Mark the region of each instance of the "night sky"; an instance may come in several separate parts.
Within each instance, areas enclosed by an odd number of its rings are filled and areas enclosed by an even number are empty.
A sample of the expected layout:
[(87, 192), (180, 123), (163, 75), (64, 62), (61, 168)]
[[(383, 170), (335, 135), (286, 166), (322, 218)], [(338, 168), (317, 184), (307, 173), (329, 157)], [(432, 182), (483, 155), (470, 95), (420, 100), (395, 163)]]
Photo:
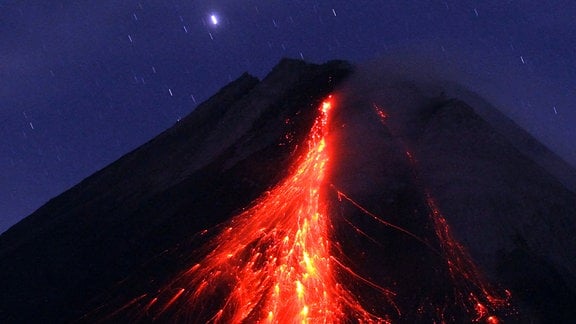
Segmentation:
[(174, 124), (220, 88), (246, 71), (261, 78), (284, 56), (320, 63), (332, 59), (344, 59), (359, 63), (401, 53), (426, 58), (457, 72), (457, 79), (484, 96), (570, 163), (576, 165), (576, 61), (576, 25), (572, 17), (576, 10), (576, 1), (432, 0), (397, 1), (327, 0), (158, 1), (114, 0), (84, 1), (0, 1), (0, 233), (52, 198)]

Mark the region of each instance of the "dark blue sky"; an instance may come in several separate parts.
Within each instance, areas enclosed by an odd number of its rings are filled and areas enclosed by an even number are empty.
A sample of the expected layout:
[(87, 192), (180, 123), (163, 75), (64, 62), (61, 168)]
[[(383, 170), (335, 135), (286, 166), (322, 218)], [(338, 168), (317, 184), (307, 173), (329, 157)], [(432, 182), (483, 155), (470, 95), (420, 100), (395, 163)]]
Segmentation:
[[(337, 58), (359, 63), (398, 52), (430, 58), (457, 72), (457, 78), (483, 95), (572, 164), (576, 166), (576, 108), (576, 24), (572, 21), (576, 6), (575, 1), (482, 1), (460, 0), (371, 1), (327, 0), (160, 1), (108, 0), (77, 2), (67, 1), (0, 1), (0, 233), (35, 210), (48, 200), (168, 128), (227, 83), (246, 71), (262, 78), (282, 57), (304, 58), (315, 63)], [(210, 14), (218, 15), (219, 25), (212, 25)]]

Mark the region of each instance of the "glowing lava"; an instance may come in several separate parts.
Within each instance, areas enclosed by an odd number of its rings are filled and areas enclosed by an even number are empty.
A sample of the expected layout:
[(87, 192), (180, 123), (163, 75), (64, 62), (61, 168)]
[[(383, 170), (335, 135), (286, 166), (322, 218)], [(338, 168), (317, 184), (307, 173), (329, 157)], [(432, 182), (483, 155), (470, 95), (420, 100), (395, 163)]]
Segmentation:
[(319, 107), (319, 116), (315, 122), (307, 139), (308, 151), (297, 163), (293, 173), (282, 182), (262, 197), (250, 208), (231, 219), (226, 229), (215, 238), (215, 247), (202, 261), (194, 266), (171, 285), (174, 290), (159, 309), (161, 313), (178, 304), (176, 314), (179, 319), (186, 320), (233, 323), (248, 322), (303, 323), (334, 323), (343, 322), (351, 316), (362, 322), (384, 322), (384, 320), (369, 313), (358, 304), (350, 293), (337, 282), (333, 266), (342, 266), (330, 253), (329, 221), (321, 198), (329, 155), (325, 139), (328, 114), (332, 107), (331, 97)]
[[(140, 317), (153, 316), (152, 321), (168, 319), (173, 322), (220, 323), (346, 323), (353, 321), (360, 323), (387, 323), (391, 317), (384, 314), (375, 314), (365, 309), (354, 294), (338, 281), (350, 279), (354, 285), (368, 287), (381, 296), (376, 304), (388, 303), (401, 319), (403, 312), (419, 312), (419, 309), (400, 309), (393, 300), (395, 294), (358, 274), (334, 255), (343, 253), (333, 241), (326, 197), (327, 190), (334, 190), (340, 202), (345, 200), (379, 223), (401, 232), (418, 241), (444, 261), (454, 296), (445, 298), (444, 305), (431, 305), (442, 323), (451, 315), (447, 313), (445, 318), (446, 302), (457, 302), (456, 308), (465, 310), (470, 320), (476, 322), (500, 323), (496, 313), (509, 305), (510, 296), (507, 291), (499, 298), (483, 278), (463, 246), (455, 240), (445, 219), (415, 170), (418, 166), (413, 153), (406, 152), (416, 182), (425, 198), (437, 241), (422, 238), (403, 228), (389, 222), (368, 210), (325, 179), (330, 155), (326, 139), (329, 114), (332, 108), (332, 97), (319, 106), (318, 116), (307, 138), (307, 150), (295, 163), (291, 173), (282, 181), (255, 201), (251, 207), (230, 219), (208, 245), (209, 251), (202, 260), (180, 275), (151, 299), (141, 304), (146, 295), (135, 298), (117, 312), (139, 304)], [(389, 116), (378, 105), (372, 105), (378, 117), (384, 124)], [(378, 239), (369, 236), (351, 222), (346, 221), (354, 230), (378, 245)]]

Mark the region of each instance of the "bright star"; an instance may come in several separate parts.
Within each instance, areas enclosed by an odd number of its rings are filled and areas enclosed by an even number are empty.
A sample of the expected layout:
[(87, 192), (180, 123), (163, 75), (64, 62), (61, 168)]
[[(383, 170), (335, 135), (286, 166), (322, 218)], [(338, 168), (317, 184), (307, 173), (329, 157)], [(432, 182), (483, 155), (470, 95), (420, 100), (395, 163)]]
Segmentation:
[(210, 16), (210, 20), (213, 25), (218, 25), (219, 21), (217, 16), (215, 14), (211, 14)]

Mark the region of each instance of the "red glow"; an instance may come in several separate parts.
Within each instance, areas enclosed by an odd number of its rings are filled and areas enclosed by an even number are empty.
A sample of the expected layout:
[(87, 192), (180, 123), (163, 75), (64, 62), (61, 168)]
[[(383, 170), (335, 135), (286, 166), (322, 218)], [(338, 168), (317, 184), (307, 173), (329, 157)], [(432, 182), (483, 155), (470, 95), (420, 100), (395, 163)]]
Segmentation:
[(382, 123), (383, 122), (388, 118), (388, 114), (379, 106), (375, 103), (373, 103), (372, 106), (374, 110), (380, 119)]
[[(457, 300), (464, 308), (474, 312), (473, 322), (485, 321), (489, 323), (500, 323), (499, 318), (492, 313), (505, 308), (511, 308), (510, 301), (510, 293), (507, 289), (500, 295), (485, 281), (463, 246), (453, 238), (449, 226), (437, 207), (433, 199), (426, 192), (426, 200), (429, 206), (436, 233), (440, 243), (440, 250), (435, 248), (422, 238), (403, 228), (384, 220), (380, 217), (365, 208), (332, 185), (332, 188), (337, 192), (339, 200), (345, 199), (365, 214), (381, 224), (390, 227), (411, 237), (424, 245), (446, 261), (456, 296)], [(387, 296), (394, 294), (381, 287), (375, 287)], [(355, 227), (357, 232), (372, 240), (374, 239)], [(363, 277), (358, 277), (359, 281), (365, 281)], [(408, 151), (408, 157), (413, 157)], [(367, 285), (374, 286), (369, 281)], [(399, 315), (401, 310), (397, 309)]]
[[(215, 238), (215, 248), (204, 259), (186, 272), (177, 282), (186, 284), (186, 291), (180, 288), (161, 308), (160, 313), (173, 306), (178, 299), (185, 299), (180, 305), (178, 312), (196, 314), (205, 311), (202, 305), (214, 305), (215, 300), (221, 300), (213, 314), (208, 316), (212, 322), (238, 323), (242, 322), (307, 323), (331, 323), (344, 322), (349, 315), (361, 322), (377, 323), (386, 321), (367, 312), (344, 287), (337, 282), (333, 267), (337, 266), (354, 275), (352, 271), (340, 263), (330, 252), (331, 244), (328, 231), (330, 226), (321, 196), (329, 155), (325, 139), (328, 115), (332, 107), (331, 96), (321, 104), (319, 117), (313, 125), (308, 140), (308, 152), (299, 160), (292, 174), (256, 202), (254, 206), (232, 218), (226, 229)], [(373, 284), (373, 288), (390, 295), (388, 290)]]
[[(445, 261), (457, 303), (468, 311), (469, 318), (475, 322), (501, 323), (494, 313), (509, 304), (510, 295), (498, 296), (482, 277), (463, 246), (454, 239), (448, 224), (430, 194), (423, 188), (438, 244), (420, 237), (401, 227), (386, 221), (364, 207), (333, 185), (329, 186), (325, 177), (331, 152), (326, 140), (329, 113), (334, 108), (331, 96), (318, 107), (319, 115), (307, 139), (308, 150), (296, 161), (292, 173), (275, 187), (263, 195), (249, 208), (232, 218), (211, 242), (211, 250), (200, 262), (191, 267), (169, 285), (143, 307), (143, 312), (157, 315), (156, 319), (169, 312), (183, 323), (191, 318), (212, 323), (296, 323), (340, 323), (353, 321), (361, 323), (380, 323), (389, 322), (384, 313), (376, 315), (365, 309), (354, 295), (338, 282), (336, 271), (379, 293), (401, 319), (403, 313), (394, 302), (395, 293), (357, 274), (348, 266), (331, 253), (334, 247), (329, 230), (331, 226), (323, 196), (324, 190), (335, 190), (339, 201), (347, 201), (377, 222), (407, 235), (420, 242)], [(448, 305), (432, 305), (443, 323)], [(383, 124), (388, 117), (383, 109), (374, 104), (373, 108)], [(414, 153), (406, 150), (406, 156), (414, 171), (418, 168)], [(356, 232), (377, 244), (379, 242), (345, 219)], [(401, 310), (405, 313), (410, 311), (425, 312), (421, 308), (416, 310)], [(142, 296), (127, 305), (123, 309), (140, 300)]]

